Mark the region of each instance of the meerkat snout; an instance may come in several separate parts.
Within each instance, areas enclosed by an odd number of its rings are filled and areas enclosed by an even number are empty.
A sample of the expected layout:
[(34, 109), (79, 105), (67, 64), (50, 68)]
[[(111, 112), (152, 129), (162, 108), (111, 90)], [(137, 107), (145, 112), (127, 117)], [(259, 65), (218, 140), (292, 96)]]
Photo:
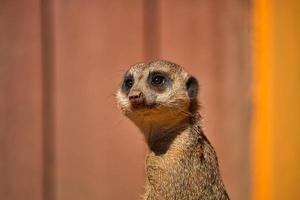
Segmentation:
[(130, 102), (132, 107), (136, 108), (141, 107), (144, 105), (144, 96), (142, 92), (140, 91), (131, 91), (128, 96)]

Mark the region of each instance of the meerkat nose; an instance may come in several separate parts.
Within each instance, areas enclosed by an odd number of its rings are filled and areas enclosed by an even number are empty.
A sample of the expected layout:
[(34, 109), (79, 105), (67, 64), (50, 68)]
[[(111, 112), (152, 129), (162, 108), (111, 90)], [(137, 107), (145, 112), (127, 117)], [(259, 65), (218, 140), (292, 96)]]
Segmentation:
[(129, 100), (132, 106), (135, 107), (140, 106), (144, 104), (144, 100), (143, 93), (139, 91), (133, 91), (131, 92), (130, 92), (129, 96)]

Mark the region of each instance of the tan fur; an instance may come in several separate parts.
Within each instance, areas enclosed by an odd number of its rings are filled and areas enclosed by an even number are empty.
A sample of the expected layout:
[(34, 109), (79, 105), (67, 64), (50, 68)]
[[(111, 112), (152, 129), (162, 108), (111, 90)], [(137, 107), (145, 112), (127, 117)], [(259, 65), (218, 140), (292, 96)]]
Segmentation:
[[(133, 75), (135, 82), (131, 89), (126, 93), (120, 89), (117, 91), (117, 99), (120, 110), (139, 127), (145, 138), (149, 147), (149, 152), (146, 158), (146, 168), (147, 182), (145, 200), (225, 200), (229, 199), (220, 176), (216, 153), (202, 131), (200, 123), (200, 116), (197, 110), (197, 102), (190, 100), (186, 86), (186, 83), (190, 76), (178, 65), (167, 61), (159, 60), (148, 64), (140, 63), (131, 67), (128, 72)], [(173, 84), (163, 92), (158, 92), (151, 89), (147, 83), (147, 77), (153, 71), (164, 71), (170, 78)], [(130, 104), (128, 97), (132, 91), (142, 91), (147, 105), (150, 106), (143, 109), (133, 109)]]

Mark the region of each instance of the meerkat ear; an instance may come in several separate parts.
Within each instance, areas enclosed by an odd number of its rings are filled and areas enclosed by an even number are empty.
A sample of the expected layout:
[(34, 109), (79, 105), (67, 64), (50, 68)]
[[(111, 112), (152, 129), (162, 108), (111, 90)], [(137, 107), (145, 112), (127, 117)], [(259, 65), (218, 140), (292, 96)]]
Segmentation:
[(198, 88), (199, 88), (197, 79), (192, 76), (188, 77), (188, 78), (186, 82), (186, 85), (188, 93), (188, 95), (191, 100), (195, 100), (197, 97), (198, 92)]

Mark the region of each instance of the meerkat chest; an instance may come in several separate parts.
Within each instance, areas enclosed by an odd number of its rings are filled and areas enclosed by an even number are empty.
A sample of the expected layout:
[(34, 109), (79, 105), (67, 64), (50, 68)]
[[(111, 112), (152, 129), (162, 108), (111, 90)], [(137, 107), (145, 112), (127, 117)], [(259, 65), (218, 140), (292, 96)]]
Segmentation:
[(187, 199), (191, 200), (197, 197), (192, 194), (197, 194), (199, 183), (199, 175), (198, 170), (195, 170), (194, 159), (187, 156), (166, 156), (157, 157), (156, 155), (149, 154), (146, 161), (146, 171), (148, 186), (149, 195), (154, 197), (148, 199)]
[(194, 155), (187, 155), (186, 152), (178, 151), (173, 151), (163, 155), (157, 156), (152, 152), (148, 154), (146, 161), (146, 173), (148, 180), (151, 184), (158, 184), (156, 185), (166, 184), (165, 186), (169, 184), (184, 184), (184, 181), (188, 180), (194, 170), (193, 168), (194, 164)]
[(177, 137), (172, 144), (166, 153), (158, 155), (153, 152), (149, 153), (146, 158), (146, 174), (150, 183), (155, 184), (165, 183), (166, 184), (172, 183), (172, 184), (176, 183), (180, 183), (184, 181), (188, 180), (188, 178), (194, 170), (195, 160), (196, 156), (194, 150), (195, 152), (195, 146), (192, 142), (191, 138), (188, 138), (188, 132), (186, 132)]
[(188, 165), (184, 164), (179, 158), (174, 157), (156, 156), (151, 154), (147, 156), (146, 165), (146, 173), (148, 181), (149, 184), (158, 192), (164, 193), (163, 192), (163, 190), (168, 190), (166, 191), (170, 192), (171, 188), (177, 185), (182, 185), (182, 183), (186, 177), (186, 175), (185, 175), (188, 171)]

